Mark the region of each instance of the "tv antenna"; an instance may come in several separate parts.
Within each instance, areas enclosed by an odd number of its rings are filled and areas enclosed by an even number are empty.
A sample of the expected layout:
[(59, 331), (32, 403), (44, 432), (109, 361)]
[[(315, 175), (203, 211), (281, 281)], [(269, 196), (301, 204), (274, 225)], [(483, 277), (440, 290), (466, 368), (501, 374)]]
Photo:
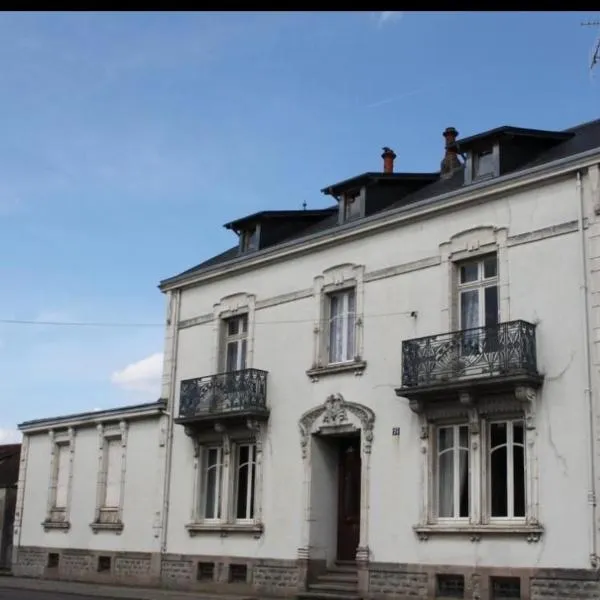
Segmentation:
[[(590, 63), (590, 71), (594, 69), (594, 68), (600, 61), (600, 35), (597, 40), (593, 51), (592, 56)], [(600, 20), (594, 20), (592, 21), (582, 22), (581, 25), (590, 27), (600, 27)]]

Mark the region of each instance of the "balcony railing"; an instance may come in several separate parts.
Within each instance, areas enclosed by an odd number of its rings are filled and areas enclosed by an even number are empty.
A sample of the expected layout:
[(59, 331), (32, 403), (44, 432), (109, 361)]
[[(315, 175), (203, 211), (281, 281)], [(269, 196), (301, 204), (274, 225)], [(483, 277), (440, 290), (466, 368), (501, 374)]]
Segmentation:
[(403, 341), (402, 352), (402, 385), (404, 389), (434, 386), (448, 382), (490, 377), (515, 376), (526, 376), (539, 377), (537, 369), (535, 324), (520, 320), (490, 326), (469, 329)]
[(203, 420), (212, 416), (217, 417), (253, 415), (255, 416), (268, 414), (266, 399), (267, 395), (267, 372), (256, 369), (247, 369), (238, 371), (212, 375), (199, 378), (186, 380), (181, 382), (179, 409), (179, 421)]

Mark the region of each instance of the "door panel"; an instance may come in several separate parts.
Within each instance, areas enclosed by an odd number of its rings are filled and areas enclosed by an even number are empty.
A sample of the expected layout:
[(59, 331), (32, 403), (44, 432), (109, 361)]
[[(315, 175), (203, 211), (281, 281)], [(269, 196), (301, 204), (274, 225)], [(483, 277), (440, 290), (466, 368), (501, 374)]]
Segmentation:
[(338, 478), (339, 482), (338, 501), (338, 541), (337, 556), (339, 560), (354, 560), (359, 542), (360, 526), (361, 467), (360, 446), (360, 437), (341, 439), (340, 444)]

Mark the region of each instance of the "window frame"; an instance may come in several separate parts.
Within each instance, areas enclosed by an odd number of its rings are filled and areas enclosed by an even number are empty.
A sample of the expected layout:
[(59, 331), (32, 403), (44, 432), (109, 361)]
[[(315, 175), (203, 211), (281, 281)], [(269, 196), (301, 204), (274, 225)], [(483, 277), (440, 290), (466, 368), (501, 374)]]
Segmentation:
[[(95, 516), (90, 526), (94, 532), (101, 530), (120, 532), (124, 526), (122, 518), (125, 494), (128, 427), (127, 421), (123, 420), (117, 423), (101, 423), (97, 424), (98, 444), (98, 459)], [(110, 445), (115, 443), (119, 444), (120, 448), (117, 470), (118, 475), (119, 497), (117, 506), (110, 506), (106, 503), (108, 490), (109, 458)]]
[[(186, 527), (190, 535), (205, 531), (245, 531), (257, 533), (262, 532), (262, 450), (265, 433), (264, 425), (255, 423), (251, 432), (241, 430), (214, 434), (201, 434), (193, 439), (195, 474), (191, 521)], [(205, 518), (206, 492), (205, 457), (207, 449), (219, 448), (221, 453), (221, 493), (218, 505), (218, 516), (214, 518)], [(253, 515), (238, 519), (237, 495), (239, 483), (239, 449), (247, 445), (254, 449), (252, 454), (254, 463), (252, 488), (248, 488), (248, 493), (253, 505)]]
[[(437, 419), (433, 416), (422, 415), (422, 419), (427, 423), (424, 432), (421, 436), (425, 458), (424, 467), (428, 474), (423, 485), (424, 519), (413, 528), (422, 539), (427, 539), (429, 533), (442, 532), (476, 532), (476, 536), (486, 531), (499, 532), (524, 532), (531, 531), (532, 541), (537, 541), (542, 530), (537, 518), (537, 504), (532, 496), (537, 496), (535, 468), (536, 463), (533, 418), (529, 409), (521, 410), (509, 409), (491, 413), (483, 412), (479, 414), (473, 411), (469, 416), (446, 417)], [(514, 517), (514, 511), (507, 517), (492, 517), (491, 494), (492, 471), (490, 462), (491, 452), (491, 442), (490, 429), (494, 423), (509, 423), (512, 430), (517, 422), (523, 426), (524, 498), (525, 513), (523, 517)], [(441, 428), (468, 426), (469, 460), (469, 511), (467, 517), (439, 517), (439, 485), (438, 432)], [(515, 473), (511, 466), (510, 474), (514, 482)]]
[[(221, 318), (221, 334), (220, 373), (229, 373), (248, 369), (249, 341), (249, 337), (250, 316), (248, 312), (244, 311), (231, 315), (226, 315)], [(236, 369), (228, 369), (228, 353), (230, 344), (235, 344), (237, 348), (236, 353)], [(229, 334), (228, 329), (231, 322), (238, 322), (238, 327), (241, 326), (236, 334)], [(239, 359), (243, 356), (243, 360)]]
[[(327, 366), (341, 365), (352, 362), (356, 360), (357, 316), (356, 304), (357, 300), (356, 287), (354, 284), (341, 289), (325, 293), (326, 309), (326, 331), (324, 334), (324, 341), (326, 345), (324, 353)], [(338, 326), (342, 328), (343, 351), (341, 360), (333, 360), (331, 339), (333, 322), (334, 318), (342, 322)], [(342, 310), (337, 316), (332, 315), (332, 307), (334, 298), (341, 300)], [(350, 338), (348, 334), (350, 326), (352, 327), (352, 346), (350, 349)], [(351, 296), (352, 298), (354, 307), (352, 313), (349, 308)], [(351, 326), (350, 323), (350, 318), (354, 319)]]
[[(72, 496), (73, 462), (75, 447), (75, 429), (70, 426), (67, 430), (57, 431), (51, 429), (48, 433), (50, 446), (49, 482), (48, 480), (46, 517), (42, 524), (43, 530), (58, 529), (70, 529), (70, 513)], [(67, 462), (67, 485), (65, 506), (56, 506), (60, 464), (60, 453), (62, 448), (66, 448), (68, 453)]]
[[(338, 221), (340, 225), (356, 221), (364, 217), (365, 215), (365, 189), (364, 186), (359, 188), (343, 192), (338, 200), (339, 208)], [(354, 206), (355, 210), (353, 211), (349, 209), (350, 206)]]

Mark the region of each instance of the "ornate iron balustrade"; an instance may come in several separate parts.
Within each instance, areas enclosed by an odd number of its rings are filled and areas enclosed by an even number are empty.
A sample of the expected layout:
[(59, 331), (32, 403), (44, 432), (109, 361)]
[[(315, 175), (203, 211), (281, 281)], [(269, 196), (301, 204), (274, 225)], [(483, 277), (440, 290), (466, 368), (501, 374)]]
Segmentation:
[(415, 388), (440, 384), (444, 382), (468, 378), (519, 375), (528, 375), (537, 376), (536, 346), (535, 325), (521, 320), (517, 320), (492, 326), (469, 329), (403, 341), (402, 350), (402, 388)]
[(179, 409), (179, 420), (190, 420), (212, 416), (223, 416), (248, 413), (257, 414), (269, 412), (266, 405), (267, 389), (267, 372), (256, 369), (247, 369), (238, 371), (212, 375), (199, 378), (186, 380), (181, 382)]

